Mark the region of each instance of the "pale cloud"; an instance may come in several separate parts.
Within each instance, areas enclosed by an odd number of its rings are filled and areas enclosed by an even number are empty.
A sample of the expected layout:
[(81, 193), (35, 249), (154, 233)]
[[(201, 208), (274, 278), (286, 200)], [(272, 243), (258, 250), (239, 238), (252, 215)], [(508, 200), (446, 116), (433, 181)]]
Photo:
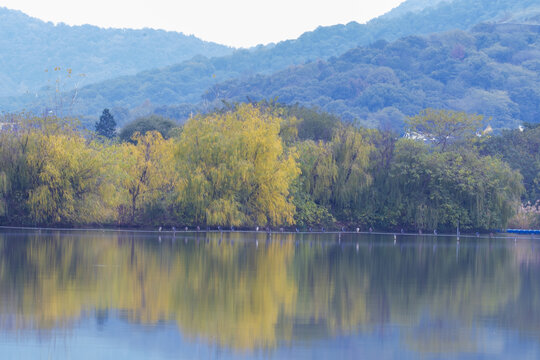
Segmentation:
[(321, 25), (345, 24), (351, 21), (363, 22), (382, 14), (398, 5), (404, 0), (336, 0), (328, 1), (306, 0), (275, 0), (271, 1), (245, 0), (194, 0), (190, 1), (154, 0), (94, 0), (90, 1), (62, 0), (0, 0), (0, 6), (16, 9), (46, 21), (61, 22), (72, 25), (90, 24), (102, 27), (129, 28), (142, 28), (147, 27), (181, 32), (194, 35), (203, 39), (233, 46), (244, 47), (295, 38), (306, 31), (312, 30)]

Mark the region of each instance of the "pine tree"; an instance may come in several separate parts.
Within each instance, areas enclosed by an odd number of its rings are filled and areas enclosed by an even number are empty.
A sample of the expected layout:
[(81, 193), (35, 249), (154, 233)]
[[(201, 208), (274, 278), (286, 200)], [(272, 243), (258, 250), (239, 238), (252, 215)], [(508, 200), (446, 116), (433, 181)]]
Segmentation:
[(100, 117), (99, 122), (96, 122), (95, 126), (95, 130), (98, 135), (111, 139), (116, 136), (116, 123), (113, 116), (110, 114), (109, 109), (104, 109), (102, 114)]

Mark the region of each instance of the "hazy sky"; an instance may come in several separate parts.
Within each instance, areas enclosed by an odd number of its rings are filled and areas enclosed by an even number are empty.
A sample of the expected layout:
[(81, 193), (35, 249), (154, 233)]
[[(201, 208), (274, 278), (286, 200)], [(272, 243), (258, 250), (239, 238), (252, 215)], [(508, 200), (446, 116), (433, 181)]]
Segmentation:
[(0, 0), (0, 6), (20, 10), (27, 14), (46, 21), (61, 22), (71, 25), (91, 24), (103, 27), (130, 28), (140, 28), (147, 27), (178, 31), (196, 36), (203, 39), (237, 47), (245, 47), (295, 38), (304, 32), (315, 29), (318, 25), (331, 25), (353, 21), (364, 22), (388, 11), (398, 5), (402, 0), (257, 0), (82, 0)]

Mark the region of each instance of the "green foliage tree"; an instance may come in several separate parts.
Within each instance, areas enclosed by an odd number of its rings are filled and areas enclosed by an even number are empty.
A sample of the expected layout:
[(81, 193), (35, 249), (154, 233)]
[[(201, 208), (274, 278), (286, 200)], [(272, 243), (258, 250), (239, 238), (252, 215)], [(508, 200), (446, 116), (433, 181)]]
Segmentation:
[(425, 109), (419, 114), (415, 116), (407, 118), (406, 123), (408, 127), (408, 132), (411, 137), (419, 137), (439, 147), (444, 152), (451, 143), (463, 143), (474, 138), (481, 129), (483, 122), (483, 116), (468, 114), (464, 112), (460, 112), (445, 110)]
[(481, 153), (485, 155), (497, 156), (510, 165), (513, 169), (517, 170), (523, 175), (524, 185), (526, 190), (523, 198), (524, 202), (530, 202), (533, 204), (540, 199), (540, 124), (525, 124), (522, 129), (509, 130), (503, 131), (500, 136), (493, 136), (483, 143), (481, 149)]
[(116, 135), (116, 123), (111, 113), (110, 115), (109, 109), (104, 109), (102, 114), (99, 120), (95, 125), (95, 130), (97, 135), (110, 139), (114, 138)]
[(340, 125), (341, 121), (336, 115), (330, 114), (316, 109), (304, 107), (297, 105), (285, 108), (286, 114), (289, 116), (293, 116), (299, 120), (298, 129), (298, 136), (301, 140), (305, 140), (309, 139), (317, 141), (319, 140), (330, 141), (334, 134), (334, 130)]
[(515, 212), (523, 188), (521, 174), (511, 170), (508, 165), (495, 158), (479, 156), (476, 151), (449, 151), (443, 152), (431, 151), (427, 145), (412, 140), (402, 139), (397, 142), (393, 162), (390, 170), (391, 186), (390, 199), (397, 217), (394, 221), (398, 224), (415, 229), (430, 229), (443, 228), (448, 230), (454, 228), (459, 224), (462, 229), (483, 229), (504, 228)]
[(136, 133), (143, 135), (150, 131), (155, 131), (159, 132), (164, 139), (168, 139), (171, 130), (178, 127), (178, 124), (172, 120), (166, 118), (159, 115), (151, 115), (149, 116), (141, 117), (125, 125), (121, 130), (119, 134), (120, 141), (132, 141), (132, 136)]
[(299, 145), (300, 159), (304, 189), (313, 199), (316, 203), (331, 209), (331, 213), (344, 220), (350, 221), (355, 218), (357, 210), (361, 205), (361, 195), (365, 188), (371, 184), (372, 177), (368, 171), (369, 159), (372, 147), (368, 140), (355, 128), (348, 126), (342, 126), (336, 130), (331, 143), (307, 141)]

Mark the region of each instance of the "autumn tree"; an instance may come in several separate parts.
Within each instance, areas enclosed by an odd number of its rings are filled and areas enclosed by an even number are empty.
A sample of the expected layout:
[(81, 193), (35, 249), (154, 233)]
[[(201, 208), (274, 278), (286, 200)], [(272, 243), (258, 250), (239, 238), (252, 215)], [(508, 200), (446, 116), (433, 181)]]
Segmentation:
[(290, 184), (299, 174), (294, 148), (286, 152), (279, 136), (281, 118), (269, 112), (264, 112), (251, 104), (243, 104), (227, 112), (195, 117), (186, 123), (179, 142), (178, 161), (181, 175), (186, 183), (181, 201), (185, 216), (196, 223), (206, 223), (212, 225), (271, 225), (292, 224), (295, 208), (291, 201), (289, 191)]
[[(117, 186), (123, 197), (121, 201), (128, 210), (126, 218), (120, 220), (135, 223), (143, 220), (145, 210), (157, 207), (166, 207), (176, 200), (176, 194), (178, 179), (175, 168), (174, 151), (174, 145), (171, 140), (164, 140), (160, 133), (156, 131), (150, 131), (143, 135), (136, 132), (132, 138), (134, 143), (122, 143), (113, 150), (116, 161)], [(164, 220), (168, 212), (164, 211), (160, 214), (161, 218), (153, 220)], [(149, 222), (153, 222), (150, 216), (145, 218)]]
[(70, 120), (53, 117), (38, 118), (34, 117), (21, 117), (15, 122), (11, 131), (0, 133), (0, 160), (1, 204), (4, 211), (0, 214), (8, 223), (55, 224), (79, 224), (106, 221), (102, 198), (103, 174), (100, 151), (96, 144), (89, 142), (78, 133)]

